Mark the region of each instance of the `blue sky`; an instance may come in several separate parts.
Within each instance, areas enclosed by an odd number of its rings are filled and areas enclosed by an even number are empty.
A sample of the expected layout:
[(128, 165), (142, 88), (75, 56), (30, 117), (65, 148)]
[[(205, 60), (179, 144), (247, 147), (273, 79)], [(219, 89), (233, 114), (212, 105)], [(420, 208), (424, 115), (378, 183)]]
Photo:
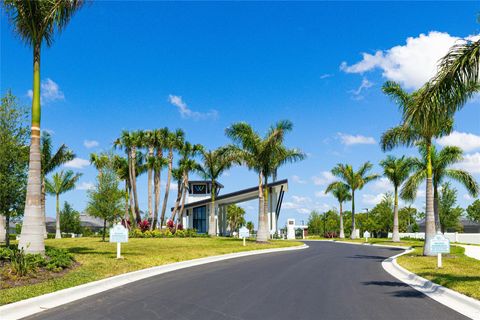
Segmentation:
[[(87, 199), (85, 188), (94, 183), (96, 172), (86, 161), (90, 153), (110, 149), (113, 141), (123, 129), (147, 129), (167, 126), (185, 129), (189, 141), (215, 148), (229, 142), (223, 130), (235, 121), (248, 121), (262, 134), (276, 120), (291, 119), (296, 127), (286, 140), (289, 146), (300, 148), (308, 154), (308, 160), (281, 169), (279, 176), (290, 181), (281, 216), (281, 224), (290, 217), (305, 221), (313, 208), (322, 211), (336, 205), (334, 198), (323, 196), (323, 191), (332, 178), (328, 171), (337, 163), (351, 163), (356, 167), (368, 160), (375, 164), (374, 172), (381, 172), (377, 163), (387, 155), (377, 146), (381, 133), (399, 122), (400, 116), (396, 107), (379, 90), (385, 80), (396, 80), (412, 91), (434, 74), (436, 62), (457, 39), (479, 35), (480, 25), (476, 23), (476, 13), (480, 11), (477, 2), (433, 3), (378, 2), (276, 3), (175, 3), (143, 2), (95, 2), (79, 12), (51, 48), (44, 47), (42, 58), (42, 128), (51, 130), (55, 144), (65, 143), (75, 151), (78, 159), (68, 165), (83, 175), (78, 189), (61, 196), (80, 210), (84, 209)], [(30, 104), (29, 92), (32, 80), (31, 50), (15, 37), (3, 14), (1, 18), (1, 56), (0, 89), (2, 94), (9, 88), (26, 104)], [(480, 109), (478, 101), (472, 101), (455, 117), (455, 133), (439, 144), (460, 144), (467, 151), (462, 165), (480, 179)], [(256, 185), (256, 175), (243, 168), (234, 168), (221, 179), (226, 192)], [(357, 196), (358, 209), (369, 208), (390, 188), (383, 179), (365, 187)], [(140, 177), (140, 207), (147, 208), (146, 177)], [(244, 204), (250, 220), (257, 221), (255, 202)], [(458, 199), (463, 207), (473, 202), (459, 186)], [(47, 198), (47, 215), (54, 216), (54, 199)], [(393, 154), (417, 155), (415, 149), (397, 149)], [(414, 205), (423, 210), (423, 198), (419, 197)]]

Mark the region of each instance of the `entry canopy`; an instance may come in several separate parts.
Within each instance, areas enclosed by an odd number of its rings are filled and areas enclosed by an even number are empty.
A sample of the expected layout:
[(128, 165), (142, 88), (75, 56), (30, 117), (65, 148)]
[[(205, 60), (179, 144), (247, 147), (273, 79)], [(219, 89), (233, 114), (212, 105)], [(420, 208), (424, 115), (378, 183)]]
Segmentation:
[[(217, 196), (215, 199), (215, 203), (218, 205), (226, 205), (235, 203), (239, 203), (251, 200), (258, 198), (258, 186), (253, 187), (226, 194)], [(289, 180), (285, 179), (274, 182), (268, 184), (268, 188), (274, 192), (278, 194), (282, 192), (288, 192), (288, 181)], [(209, 198), (196, 201), (185, 204), (185, 209), (196, 207), (200, 205), (208, 204), (212, 201), (210, 196)]]

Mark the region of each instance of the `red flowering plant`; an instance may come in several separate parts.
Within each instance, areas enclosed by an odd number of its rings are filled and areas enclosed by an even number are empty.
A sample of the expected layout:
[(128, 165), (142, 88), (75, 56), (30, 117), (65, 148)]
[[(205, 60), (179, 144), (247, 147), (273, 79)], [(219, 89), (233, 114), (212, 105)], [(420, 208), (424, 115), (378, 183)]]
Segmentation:
[(150, 222), (147, 220), (143, 220), (138, 223), (138, 226), (142, 232), (144, 232), (150, 229)]

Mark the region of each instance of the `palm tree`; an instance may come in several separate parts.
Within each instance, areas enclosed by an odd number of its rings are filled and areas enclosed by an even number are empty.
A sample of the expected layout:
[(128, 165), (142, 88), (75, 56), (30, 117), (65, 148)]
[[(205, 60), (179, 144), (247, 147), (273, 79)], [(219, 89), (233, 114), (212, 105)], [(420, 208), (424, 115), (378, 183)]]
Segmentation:
[(208, 233), (211, 237), (216, 235), (215, 212), (215, 198), (217, 194), (217, 179), (227, 170), (231, 167), (235, 159), (228, 152), (228, 148), (222, 147), (215, 150), (202, 150), (200, 154), (201, 155), (202, 163), (200, 169), (200, 171), (203, 175), (205, 179), (209, 179), (211, 184), (211, 190), (210, 188), (211, 198), (211, 205), (209, 215), (209, 224)]
[(55, 239), (61, 238), (60, 223), (60, 203), (59, 198), (60, 194), (62, 194), (75, 188), (75, 185), (81, 176), (80, 172), (75, 174), (72, 170), (63, 171), (63, 170), (52, 175), (52, 180), (46, 179), (45, 183), (46, 187), (46, 191), (50, 194), (56, 196), (56, 232)]
[(185, 133), (180, 129), (178, 129), (174, 132), (165, 132), (164, 143), (166, 149), (168, 149), (168, 172), (164, 198), (160, 220), (160, 227), (162, 227), (164, 222), (165, 216), (168, 200), (171, 181), (172, 176), (173, 162), (173, 152), (180, 149), (184, 143), (184, 139)]
[(356, 239), (355, 228), (355, 191), (360, 190), (369, 182), (374, 180), (378, 178), (377, 174), (366, 175), (370, 171), (373, 166), (370, 162), (366, 162), (357, 170), (359, 171), (354, 171), (351, 165), (347, 164), (339, 164), (330, 171), (335, 176), (341, 179), (341, 181), (332, 182), (327, 188), (326, 190), (332, 190), (336, 188), (341, 188), (341, 186), (349, 188), (351, 191), (352, 212), (351, 213), (352, 217), (351, 221), (352, 229), (350, 237), (352, 239)]
[(132, 190), (133, 200), (133, 204), (132, 213), (135, 217), (137, 223), (141, 221), (141, 217), (138, 202), (138, 198), (136, 181), (137, 173), (136, 174), (138, 161), (137, 157), (142, 154), (137, 153), (137, 149), (141, 146), (142, 136), (143, 136), (142, 132), (138, 131), (131, 132), (124, 130), (121, 135), (114, 143), (114, 147), (123, 147), (127, 155), (127, 159), (129, 164), (129, 179)]
[(393, 184), (394, 188), (394, 207), (393, 230), (392, 241), (397, 242), (400, 242), (399, 228), (398, 205), (398, 190), (401, 185), (408, 179), (409, 175), (412, 170), (412, 159), (404, 156), (397, 158), (393, 156), (387, 156), (387, 158), (381, 161), (380, 164), (384, 170), (384, 176)]
[(46, 217), (45, 206), (46, 201), (45, 178), (48, 174), (52, 172), (60, 166), (71, 160), (75, 159), (75, 154), (64, 144), (61, 145), (53, 155), (52, 150), (52, 142), (51, 135), (47, 132), (43, 130), (41, 137), (41, 147), (40, 145), (41, 153), (41, 172), (42, 186), (41, 184), (42, 196), (41, 202), (42, 208), (42, 214), (44, 233), (44, 238), (47, 238), (47, 233), (45, 221)]
[(163, 157), (163, 150), (165, 146), (165, 141), (168, 134), (168, 129), (166, 128), (154, 130), (153, 143), (155, 154), (155, 159), (153, 164), (154, 194), (154, 211), (153, 222), (151, 225), (151, 231), (157, 227), (158, 219), (159, 206), (160, 202), (161, 180), (161, 172), (162, 168), (168, 164), (168, 160)]
[(91, 153), (90, 156), (90, 162), (98, 171), (100, 176), (101, 175), (102, 175), (103, 170), (109, 166), (111, 161), (109, 154), (103, 152), (99, 154), (95, 153)]
[[(474, 94), (480, 90), (479, 80), (480, 75), (479, 71), (480, 63), (480, 40), (475, 41), (463, 41), (453, 46), (445, 56), (440, 61), (437, 74), (422, 88), (421, 93), (418, 98), (418, 102), (419, 108), (430, 109), (435, 113), (442, 114), (448, 117), (453, 117), (454, 113), (461, 108)], [(415, 117), (415, 109), (410, 109), (407, 115), (409, 118)]]
[[(129, 203), (131, 208), (133, 208), (133, 201), (131, 197), (131, 188), (129, 170), (129, 161), (125, 158), (115, 154), (113, 161), (113, 166), (117, 175), (119, 179), (124, 181), (125, 189), (125, 218), (124, 216), (125, 222), (132, 219), (129, 219)], [(133, 220), (133, 215), (132, 218)]]
[(148, 182), (148, 214), (150, 221), (150, 229), (154, 228), (153, 227), (153, 221), (154, 219), (153, 214), (152, 197), (153, 193), (152, 186), (153, 171), (155, 167), (156, 161), (156, 157), (154, 156), (154, 152), (156, 141), (156, 136), (154, 131), (148, 130), (143, 133), (142, 146), (147, 148), (146, 162), (148, 173), (147, 184)]
[(384, 151), (390, 150), (399, 145), (412, 146), (421, 143), (425, 146), (427, 156), (426, 163), (426, 226), (425, 239), (423, 255), (431, 255), (430, 246), (430, 241), (435, 235), (434, 203), (433, 198), (431, 150), (433, 139), (449, 134), (453, 126), (453, 121), (442, 113), (437, 112), (438, 108), (433, 106), (425, 108), (417, 102), (423, 90), (414, 92), (410, 94), (404, 91), (399, 84), (392, 82), (386, 82), (382, 88), (383, 92), (389, 96), (398, 104), (401, 109), (403, 117), (403, 121), (401, 125), (388, 130), (382, 135), (381, 142), (381, 146)]
[(80, 0), (65, 1), (61, 0), (37, 1), (19, 0), (3, 0), (3, 7), (16, 32), (25, 43), (33, 48), (33, 84), (31, 137), (29, 167), (27, 194), (19, 248), (23, 249), (27, 253), (44, 253), (45, 249), (44, 242), (44, 230), (41, 205), (42, 197), (42, 190), (41, 185), (42, 179), (40, 141), (40, 117), (41, 113), (40, 100), (40, 68), (41, 46), (44, 41), (48, 48), (53, 44), (55, 33), (63, 31), (73, 15), (84, 3)]
[(268, 177), (272, 175), (275, 170), (281, 163), (291, 161), (289, 160), (279, 161), (283, 154), (292, 152), (292, 150), (287, 149), (283, 146), (284, 134), (292, 130), (293, 126), (290, 121), (280, 121), (270, 128), (266, 135), (262, 138), (249, 124), (242, 122), (236, 123), (226, 129), (226, 135), (232, 139), (235, 144), (228, 147), (230, 151), (239, 161), (258, 174), (259, 210), (259, 220), (257, 238), (257, 242), (267, 242), (269, 234), (267, 208), (268, 210), (268, 190), (267, 185), (268, 181)]
[(352, 199), (352, 197), (350, 193), (350, 189), (347, 185), (343, 184), (336, 184), (330, 186), (332, 187), (325, 190), (325, 194), (330, 193), (336, 198), (339, 203), (339, 207), (340, 227), (340, 233), (339, 237), (342, 239), (346, 238), (345, 237), (344, 233), (343, 214), (343, 203)]
[(171, 217), (172, 218), (170, 218), (173, 222), (175, 218), (183, 195), (184, 184), (183, 181), (184, 176), (183, 174), (184, 170), (180, 166), (177, 168), (172, 168), (171, 174), (173, 178), (177, 183), (177, 195), (174, 207), (172, 211)]
[[(186, 192), (188, 188), (189, 173), (193, 171), (200, 171), (201, 167), (194, 159), (203, 149), (203, 145), (196, 144), (194, 145), (186, 141), (183, 146), (179, 151), (179, 152), (182, 157), (179, 162), (179, 167), (182, 172), (182, 192), (183, 190), (181, 208), (178, 217), (179, 222), (183, 215), (186, 197)], [(171, 219), (174, 220), (175, 216)]]
[[(463, 160), (463, 152), (461, 148), (453, 146), (448, 146), (439, 151), (432, 145), (430, 152), (430, 157), (432, 165), (432, 169), (434, 208), (434, 212), (436, 231), (441, 229), (439, 214), (439, 188), (446, 177), (461, 183), (474, 198), (479, 194), (479, 186), (474, 177), (466, 171), (459, 169), (450, 168), (450, 166)], [(419, 149), (422, 157), (413, 159), (412, 166), (414, 173), (407, 181), (402, 189), (401, 196), (406, 199), (410, 200), (414, 200), (419, 186), (426, 176), (427, 158), (426, 149), (424, 145), (420, 145)]]

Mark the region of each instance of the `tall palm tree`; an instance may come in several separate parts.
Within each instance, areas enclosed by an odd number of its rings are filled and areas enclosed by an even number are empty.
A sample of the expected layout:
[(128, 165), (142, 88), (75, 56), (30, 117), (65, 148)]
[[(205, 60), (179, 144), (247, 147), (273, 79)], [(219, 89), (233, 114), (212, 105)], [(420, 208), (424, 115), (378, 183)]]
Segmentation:
[(42, 198), (41, 200), (43, 225), (44, 231), (44, 238), (47, 238), (47, 233), (45, 221), (46, 217), (45, 206), (46, 201), (45, 178), (48, 174), (52, 172), (59, 167), (67, 162), (72, 160), (75, 158), (75, 154), (64, 143), (59, 147), (55, 153), (52, 153), (52, 142), (51, 135), (47, 132), (43, 130), (41, 137), (41, 143), (40, 147), (41, 151), (41, 182)]
[[(463, 152), (461, 148), (453, 146), (448, 146), (439, 151), (433, 146), (430, 148), (430, 157), (432, 165), (432, 177), (434, 205), (434, 212), (436, 231), (441, 229), (439, 214), (439, 188), (446, 177), (452, 179), (463, 185), (472, 197), (477, 197), (479, 192), (479, 186), (475, 179), (471, 174), (464, 170), (451, 168), (450, 166), (463, 160)], [(425, 145), (420, 145), (419, 150), (422, 157), (413, 159), (412, 164), (413, 174), (407, 181), (402, 189), (401, 196), (406, 199), (410, 200), (414, 200), (419, 186), (425, 179), (427, 170), (427, 157)]]
[(154, 129), (153, 143), (155, 155), (154, 157), (155, 159), (153, 164), (154, 202), (154, 213), (153, 222), (151, 225), (151, 231), (157, 227), (160, 200), (161, 184), (161, 172), (162, 168), (168, 164), (168, 160), (164, 158), (163, 153), (165, 146), (166, 137), (168, 136), (168, 131), (167, 127), (162, 129)]
[(267, 209), (268, 207), (268, 177), (271, 176), (279, 164), (278, 160), (281, 154), (288, 151), (282, 144), (285, 134), (293, 129), (293, 124), (289, 121), (280, 121), (271, 127), (263, 138), (248, 124), (243, 122), (236, 123), (226, 129), (226, 135), (232, 139), (235, 144), (228, 147), (231, 153), (234, 154), (239, 161), (258, 174), (259, 210), (259, 220), (257, 236), (257, 242), (268, 242), (269, 233)]
[(202, 162), (200, 166), (200, 172), (203, 174), (204, 178), (210, 180), (211, 186), (210, 192), (211, 194), (211, 205), (209, 215), (209, 222), (208, 233), (211, 237), (216, 235), (215, 212), (215, 198), (217, 194), (217, 179), (227, 170), (231, 167), (235, 160), (225, 147), (221, 147), (212, 151), (213, 150), (202, 150), (200, 154)]
[(183, 168), (180, 166), (176, 168), (172, 168), (171, 174), (173, 179), (177, 182), (177, 195), (173, 210), (172, 211), (170, 220), (174, 221), (175, 218), (178, 211), (183, 194), (184, 186), (183, 180), (184, 176), (183, 172), (184, 172)]
[[(452, 117), (456, 111), (460, 109), (474, 94), (480, 90), (480, 74), (479, 70), (480, 66), (480, 40), (474, 41), (465, 40), (460, 42), (453, 46), (445, 56), (440, 61), (437, 73), (422, 89), (418, 99), (419, 108), (429, 109), (436, 113), (443, 114), (448, 117)], [(415, 117), (415, 109), (412, 109), (407, 112), (407, 118)]]
[(352, 217), (351, 222), (352, 229), (350, 237), (352, 239), (356, 239), (355, 226), (355, 191), (360, 190), (368, 183), (378, 178), (378, 174), (373, 174), (367, 175), (373, 166), (370, 162), (366, 162), (357, 170), (359, 171), (354, 171), (351, 165), (347, 164), (339, 164), (331, 170), (332, 174), (340, 179), (340, 181), (333, 182), (328, 186), (326, 190), (332, 190), (336, 188), (341, 188), (342, 185), (350, 189), (351, 191), (351, 198), (352, 208), (351, 213)]
[(153, 192), (152, 186), (153, 172), (156, 162), (156, 157), (154, 156), (154, 152), (156, 141), (156, 137), (155, 132), (151, 130), (148, 130), (143, 133), (142, 140), (142, 145), (147, 149), (146, 162), (148, 173), (147, 184), (148, 182), (148, 216), (150, 220), (150, 228), (153, 228), (153, 204), (152, 200)]
[(183, 215), (186, 197), (186, 192), (188, 189), (189, 173), (193, 171), (200, 171), (201, 167), (195, 160), (194, 158), (203, 150), (203, 146), (199, 144), (192, 144), (186, 141), (179, 151), (181, 158), (179, 162), (179, 167), (182, 171), (182, 188), (183, 192), (182, 197), (182, 202), (178, 217), (179, 222)]
[(124, 130), (121, 135), (114, 143), (114, 147), (122, 147), (127, 154), (127, 158), (129, 165), (129, 179), (132, 190), (133, 200), (133, 204), (132, 213), (134, 216), (137, 223), (141, 222), (141, 217), (138, 202), (138, 197), (136, 181), (137, 173), (137, 167), (138, 161), (137, 157), (142, 155), (137, 152), (138, 148), (142, 146), (142, 138), (143, 134), (139, 131), (135, 131), (131, 132)]
[(53, 44), (55, 33), (62, 32), (76, 11), (83, 5), (83, 1), (79, 0), (66, 1), (62, 0), (33, 1), (25, 0), (3, 0), (3, 7), (15, 31), (26, 44), (33, 48), (33, 85), (31, 138), (27, 194), (19, 248), (23, 249), (27, 253), (44, 253), (45, 249), (44, 242), (44, 230), (41, 205), (42, 197), (42, 191), (41, 184), (42, 180), (40, 144), (40, 117), (41, 113), (40, 98), (40, 60), (42, 43), (49, 47)]
[(166, 210), (168, 201), (169, 194), (172, 175), (173, 163), (173, 154), (175, 150), (179, 150), (183, 146), (185, 134), (182, 129), (178, 129), (174, 132), (166, 132), (164, 141), (164, 145), (167, 150), (168, 148), (168, 164), (167, 181), (166, 185), (164, 198), (160, 220), (160, 227), (162, 227), (164, 223), (165, 215)]
[(452, 130), (453, 122), (451, 118), (445, 116), (445, 114), (437, 111), (438, 107), (429, 106), (427, 109), (417, 102), (423, 90), (414, 92), (410, 94), (403, 90), (400, 85), (394, 82), (386, 82), (382, 89), (384, 93), (391, 97), (394, 102), (400, 107), (402, 113), (403, 119), (402, 123), (398, 126), (388, 130), (382, 135), (381, 142), (381, 146), (384, 151), (390, 150), (399, 145), (412, 146), (420, 143), (424, 145), (427, 154), (426, 165), (426, 216), (425, 220), (426, 226), (425, 239), (423, 255), (432, 255), (430, 248), (431, 239), (435, 236), (435, 228), (434, 207), (432, 178), (433, 174), (432, 170), (431, 151), (433, 139), (449, 134)]
[(115, 154), (113, 161), (113, 167), (119, 179), (124, 181), (125, 189), (125, 215), (124, 217), (125, 221), (133, 220), (133, 215), (131, 220), (130, 218), (129, 209), (129, 204), (132, 209), (133, 207), (133, 201), (131, 196), (131, 188), (129, 170), (129, 161), (125, 158)]
[(393, 230), (392, 239), (395, 243), (400, 241), (399, 227), (398, 206), (398, 190), (404, 182), (408, 179), (409, 175), (412, 170), (412, 159), (404, 156), (397, 158), (389, 155), (386, 159), (382, 160), (380, 163), (384, 170), (384, 176), (393, 184), (394, 188), (394, 207)]
[(102, 175), (104, 169), (110, 166), (111, 158), (108, 153), (103, 152), (99, 154), (95, 153), (91, 153), (90, 156), (90, 162), (97, 170), (99, 175)]
[(46, 187), (46, 191), (50, 194), (56, 196), (56, 232), (55, 239), (61, 238), (60, 223), (60, 203), (59, 199), (60, 195), (75, 188), (75, 185), (78, 181), (82, 174), (78, 173), (75, 174), (72, 170), (63, 171), (63, 170), (52, 175), (52, 180), (46, 179), (45, 183)]
[(350, 194), (350, 189), (347, 185), (343, 184), (334, 184), (336, 185), (331, 185), (325, 190), (325, 194), (330, 193), (336, 198), (339, 203), (339, 207), (340, 227), (340, 233), (339, 237), (342, 239), (346, 238), (345, 237), (344, 233), (343, 212), (343, 203), (352, 199), (351, 192)]

